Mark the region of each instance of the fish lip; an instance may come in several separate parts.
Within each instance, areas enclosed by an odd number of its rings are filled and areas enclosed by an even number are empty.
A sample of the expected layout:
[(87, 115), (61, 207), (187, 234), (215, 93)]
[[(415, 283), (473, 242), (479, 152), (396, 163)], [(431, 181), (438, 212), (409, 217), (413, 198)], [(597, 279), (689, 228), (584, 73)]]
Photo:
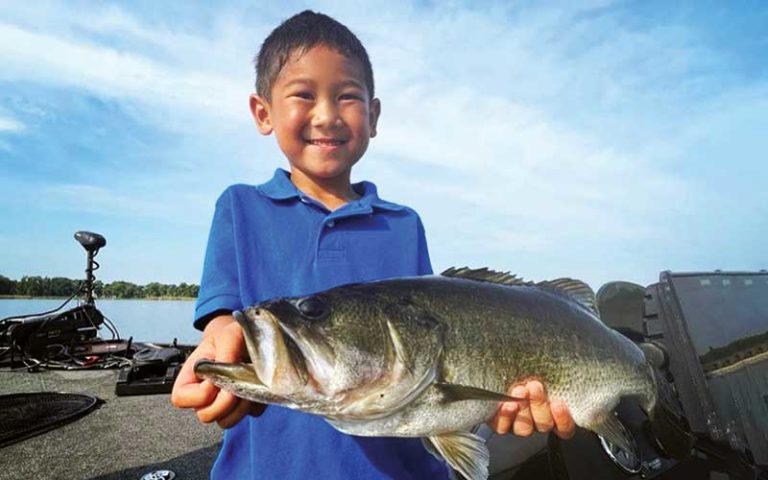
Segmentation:
[[(262, 336), (261, 332), (254, 322), (251, 322), (244, 311), (237, 310), (232, 312), (232, 315), (241, 327), (243, 331), (246, 348), (246, 352), (253, 366), (258, 359), (258, 345)], [(258, 309), (257, 315), (264, 316), (274, 322), (274, 317), (265, 309)]]
[(234, 311), (233, 316), (243, 329), (245, 345), (251, 361), (251, 367), (262, 383), (270, 388), (275, 388), (275, 376), (286, 369), (293, 369), (302, 379), (306, 383), (309, 375), (306, 371), (305, 362), (296, 344), (289, 334), (284, 324), (276, 314), (271, 311), (269, 306), (275, 302), (267, 302), (262, 304), (249, 307), (241, 311)]
[(264, 385), (258, 376), (250, 363), (239, 362), (235, 363), (222, 362), (218, 362), (207, 359), (199, 359), (194, 366), (194, 371), (197, 375), (205, 377), (212, 376), (224, 377), (233, 380), (241, 380), (262, 385)]

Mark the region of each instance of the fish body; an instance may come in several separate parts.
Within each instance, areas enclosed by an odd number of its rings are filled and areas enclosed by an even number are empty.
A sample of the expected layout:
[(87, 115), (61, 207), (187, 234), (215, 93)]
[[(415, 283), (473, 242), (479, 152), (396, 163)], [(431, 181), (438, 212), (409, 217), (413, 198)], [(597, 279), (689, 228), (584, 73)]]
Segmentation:
[(481, 438), (471, 433), (473, 427), (492, 418), (510, 386), (535, 378), (543, 382), (550, 398), (564, 399), (577, 425), (599, 433), (629, 451), (631, 446), (612, 412), (623, 397), (634, 397), (651, 416), (656, 406), (656, 386), (652, 369), (635, 343), (605, 326), (598, 317), (591, 288), (571, 278), (533, 284), (504, 273), (465, 269), (450, 269), (441, 275), (404, 278), (342, 286), (302, 298), (277, 299), (234, 313), (243, 328), (251, 364), (219, 364), (204, 361), (195, 366), (198, 375), (239, 396), (256, 402), (271, 403), (321, 415), (340, 431), (361, 436), (423, 437), (429, 449), (471, 480), (487, 478), (488, 453)]

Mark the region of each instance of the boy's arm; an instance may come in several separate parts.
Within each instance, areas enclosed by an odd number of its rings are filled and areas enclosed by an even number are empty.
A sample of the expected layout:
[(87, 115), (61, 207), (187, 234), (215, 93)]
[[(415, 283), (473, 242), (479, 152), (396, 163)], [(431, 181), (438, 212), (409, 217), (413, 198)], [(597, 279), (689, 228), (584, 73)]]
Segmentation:
[(418, 262), (418, 275), (429, 275), (433, 273), (428, 248), (424, 226), (419, 216), (417, 215)]

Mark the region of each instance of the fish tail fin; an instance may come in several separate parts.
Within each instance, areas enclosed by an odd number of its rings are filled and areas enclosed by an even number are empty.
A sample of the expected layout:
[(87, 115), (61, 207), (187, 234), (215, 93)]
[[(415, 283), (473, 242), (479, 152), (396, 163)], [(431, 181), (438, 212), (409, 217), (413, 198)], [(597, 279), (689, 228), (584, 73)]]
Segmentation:
[(649, 428), (651, 437), (655, 439), (658, 446), (667, 456), (677, 459), (682, 459), (690, 455), (695, 439), (683, 420), (679, 418), (668, 408), (659, 401), (649, 413)]

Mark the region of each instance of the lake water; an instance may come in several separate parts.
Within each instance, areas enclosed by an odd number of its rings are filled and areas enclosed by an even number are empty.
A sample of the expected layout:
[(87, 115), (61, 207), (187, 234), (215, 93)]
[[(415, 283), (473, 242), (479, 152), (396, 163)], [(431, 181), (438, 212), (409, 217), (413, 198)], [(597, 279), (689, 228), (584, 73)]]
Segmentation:
[[(169, 343), (175, 338), (182, 344), (196, 344), (200, 341), (201, 333), (193, 328), (192, 323), (194, 308), (194, 300), (113, 300), (99, 299), (96, 304), (100, 311), (116, 326), (121, 338), (133, 337), (137, 341), (145, 341)], [(0, 299), (0, 319), (16, 315), (39, 313), (58, 307), (65, 299)], [(105, 339), (111, 338), (111, 334), (106, 327), (102, 327), (100, 336)], [(64, 309), (77, 305), (73, 300)]]

